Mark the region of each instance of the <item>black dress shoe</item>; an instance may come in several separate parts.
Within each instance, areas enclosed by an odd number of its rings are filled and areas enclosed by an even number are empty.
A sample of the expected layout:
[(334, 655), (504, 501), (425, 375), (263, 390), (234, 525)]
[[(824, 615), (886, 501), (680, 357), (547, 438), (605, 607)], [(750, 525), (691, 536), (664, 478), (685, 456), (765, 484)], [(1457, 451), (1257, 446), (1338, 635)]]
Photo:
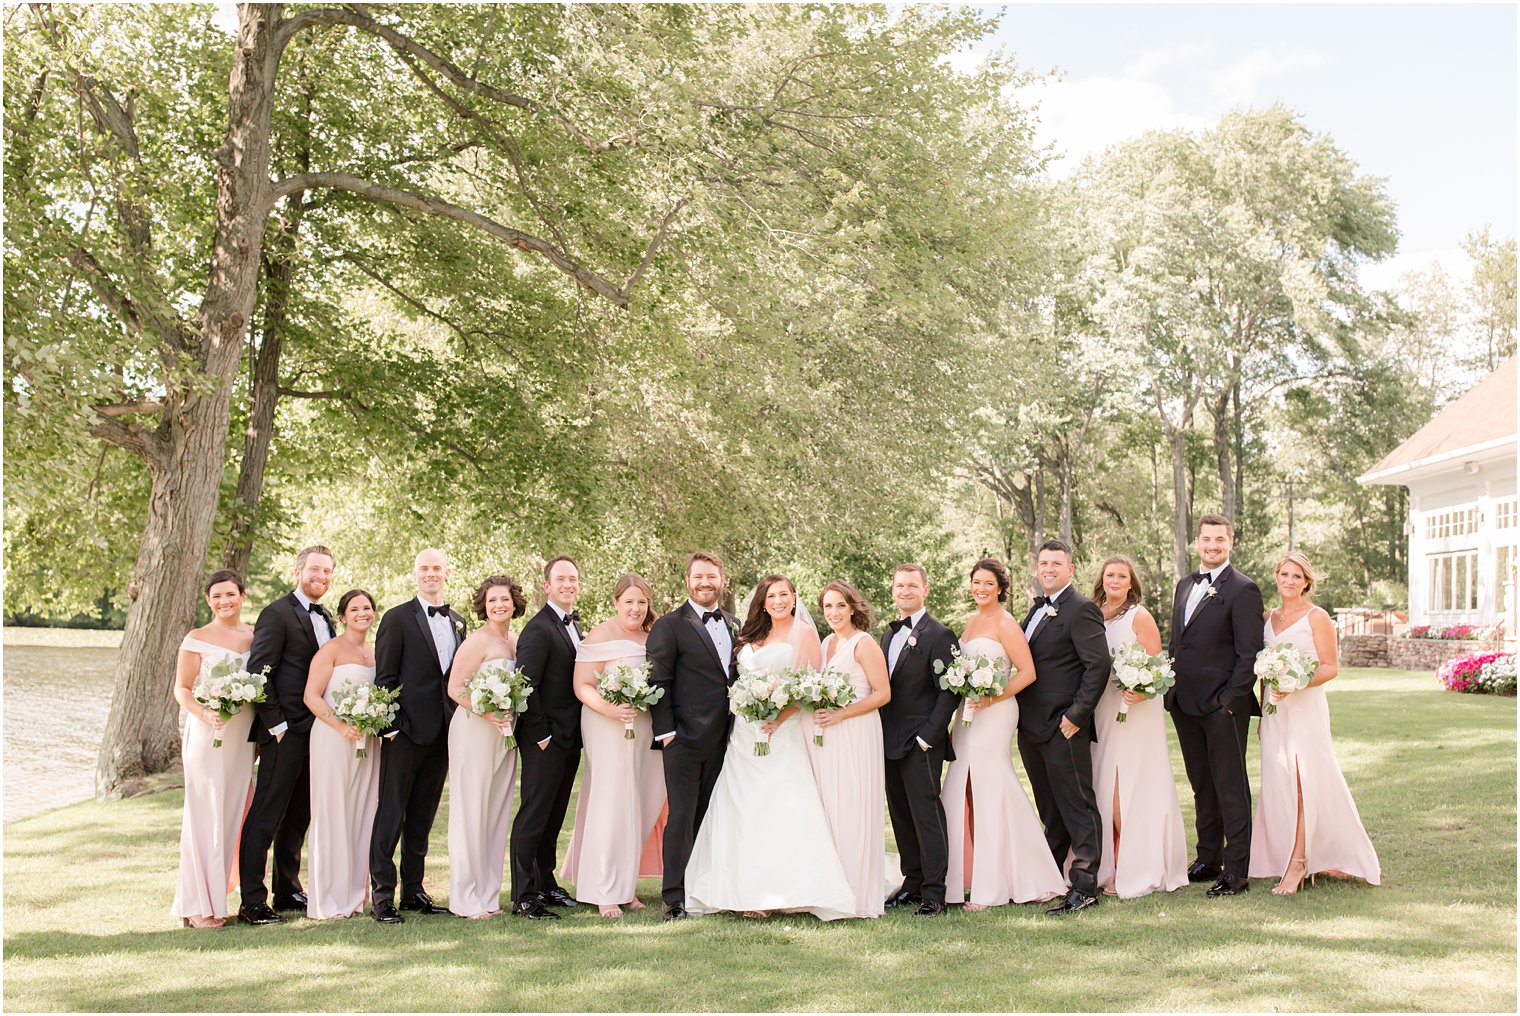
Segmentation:
[(266, 903), (261, 902), (256, 904), (240, 906), (237, 917), (239, 922), (257, 926), (272, 925), (284, 923), (285, 919), (277, 913)]
[(1217, 879), (1223, 873), (1221, 866), (1208, 864), (1200, 859), (1194, 861), (1188, 870), (1187, 874), (1189, 882), (1207, 882)]
[(530, 898), (514, 904), (512, 911), (514, 915), (526, 917), (535, 920), (560, 920), (560, 915), (549, 909), (537, 898)]
[(1248, 878), (1240, 877), (1225, 873), (1205, 892), (1207, 897), (1232, 896), (1247, 892), (1249, 888)]
[(943, 915), (947, 908), (945, 903), (940, 901), (924, 899), (914, 912), (915, 916), (924, 917), (937, 917)]
[(413, 911), (425, 914), (439, 915), (451, 912), (445, 907), (440, 906), (424, 891), (419, 890), (416, 894), (403, 898), (399, 906), (401, 910)]
[(386, 924), (397, 924), (404, 923), (404, 917), (397, 910), (393, 903), (387, 901), (374, 906), (372, 910), (372, 918), (379, 923)]
[(273, 899), (273, 909), (277, 911), (305, 911), (308, 907), (308, 896), (303, 892), (297, 891), (288, 896), (275, 895)]
[(1060, 902), (1047, 909), (1047, 914), (1058, 915), (1072, 913), (1098, 905), (1100, 901), (1098, 897), (1072, 889), (1066, 895)]
[(685, 919), (690, 916), (682, 904), (668, 906), (664, 912), (664, 920), (671, 921)]
[(923, 902), (923, 898), (916, 893), (903, 889), (887, 899), (884, 904), (886, 909), (911, 906), (915, 907)]
[(555, 907), (567, 907), (572, 908), (578, 905), (577, 901), (561, 888), (557, 887), (541, 895), (546, 906)]

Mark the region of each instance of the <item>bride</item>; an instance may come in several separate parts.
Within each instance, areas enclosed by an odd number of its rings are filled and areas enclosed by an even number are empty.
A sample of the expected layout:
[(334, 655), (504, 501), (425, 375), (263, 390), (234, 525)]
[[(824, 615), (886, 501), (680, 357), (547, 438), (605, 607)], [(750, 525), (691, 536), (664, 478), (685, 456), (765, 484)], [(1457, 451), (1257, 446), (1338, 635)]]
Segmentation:
[[(806, 734), (793, 706), (769, 723), (762, 724), (735, 717), (718, 780), (685, 873), (687, 910), (694, 915), (728, 910), (762, 918), (775, 911), (808, 912), (825, 921), (856, 916), (855, 896), (836, 852), (806, 752)], [(773, 673), (792, 667), (817, 669), (821, 661), (818, 633), (788, 578), (770, 574), (756, 586), (740, 636), (739, 667)], [(754, 755), (754, 744), (763, 737), (771, 744), (769, 755)]]

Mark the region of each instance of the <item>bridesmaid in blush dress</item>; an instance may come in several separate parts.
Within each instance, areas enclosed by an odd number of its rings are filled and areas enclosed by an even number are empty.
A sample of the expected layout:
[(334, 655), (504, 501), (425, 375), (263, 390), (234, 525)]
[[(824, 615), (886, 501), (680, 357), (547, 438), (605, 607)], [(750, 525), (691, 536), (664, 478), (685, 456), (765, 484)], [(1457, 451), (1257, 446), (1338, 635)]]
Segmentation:
[[(1094, 794), (1102, 820), (1102, 853), (1096, 880), (1105, 893), (1131, 899), (1159, 890), (1172, 891), (1188, 884), (1185, 831), (1166, 737), (1163, 700), (1119, 690), (1110, 680), (1094, 710), (1097, 739), (1092, 745)], [(1131, 559), (1118, 554), (1104, 561), (1092, 597), (1103, 613), (1110, 654), (1137, 640), (1151, 656), (1163, 651), (1159, 630), (1153, 617), (1141, 604), (1143, 593)], [(1121, 703), (1128, 702), (1125, 723), (1117, 722)]]
[(885, 879), (885, 778), (880, 707), (891, 699), (890, 684), (884, 652), (869, 633), (872, 623), (871, 607), (856, 589), (847, 582), (835, 581), (826, 586), (819, 597), (819, 607), (832, 632), (822, 643), (823, 670), (847, 674), (855, 694), (854, 700), (838, 710), (819, 709), (812, 714), (812, 725), (824, 737), (820, 747), (810, 735), (805, 743), (833, 842), (855, 896), (857, 917), (881, 917)]
[(1020, 716), (1015, 694), (1035, 681), (1034, 664), (1021, 627), (1004, 606), (1011, 582), (1007, 567), (994, 559), (981, 559), (971, 570), (970, 591), (978, 610), (968, 619), (960, 644), (967, 656), (988, 656), (1014, 672), (1002, 694), (976, 703), (964, 699), (950, 728), (955, 757), (948, 767), (942, 791), (948, 841), (947, 903), (965, 903), (965, 911), (978, 911), (1012, 902), (1045, 901), (1063, 894), (1068, 886), (1049, 849), (1043, 830), (1013, 766), (1011, 747)]
[[(375, 682), (375, 657), (367, 638), (377, 611), (371, 594), (357, 589), (346, 592), (339, 600), (338, 617), (343, 626), (342, 634), (329, 640), (312, 658), (303, 701), (316, 719), (310, 734), (309, 753), (311, 817), (308, 836), (309, 886), (307, 916), (313, 919), (345, 918), (364, 911), (368, 897), (370, 840), (378, 799), (381, 738), (365, 735), (335, 715), (336, 697), (348, 688)], [(360, 747), (368, 748), (364, 758), (355, 757)]]
[[(620, 918), (623, 908), (644, 909), (636, 894), (637, 878), (661, 876), (661, 821), (666, 795), (661, 758), (651, 751), (652, 729), (649, 712), (608, 703), (598, 691), (598, 682), (608, 666), (641, 667), (645, 661), (645, 643), (655, 618), (651, 586), (636, 573), (622, 576), (614, 589), (614, 616), (588, 631), (578, 650), (574, 672), (574, 692), (583, 706), (580, 723), (586, 763), (578, 798), (572, 835), (559, 878), (573, 883), (577, 901), (597, 905), (602, 918)], [(630, 723), (635, 737), (625, 737)]]
[(1283, 605), (1266, 613), (1265, 645), (1285, 643), (1320, 661), (1310, 686), (1287, 694), (1268, 692), (1276, 712), (1264, 712), (1260, 723), (1261, 783), (1252, 830), (1250, 877), (1281, 877), (1273, 893), (1279, 895), (1295, 894), (1307, 878), (1319, 873), (1340, 877), (1359, 877), (1376, 886), (1380, 881), (1380, 865), (1340, 768), (1332, 744), (1328, 703), (1324, 686), (1339, 672), (1335, 630), (1328, 613), (1308, 600), (1316, 575), (1306, 555), (1290, 551), (1278, 563), (1274, 574)]
[(448, 738), (450, 796), (448, 830), (450, 869), (449, 909), (454, 915), (483, 920), (502, 914), (500, 900), (517, 765), (517, 751), (504, 745), (513, 717), (492, 712), (474, 713), (466, 686), (483, 664), (497, 660), (516, 661), (517, 641), (510, 631), (511, 621), (525, 612), (526, 596), (512, 577), (499, 574), (486, 578), (473, 593), (472, 604), (477, 618), (486, 622), (461, 644), (450, 668), (448, 694), (457, 705), (450, 720)]
[[(227, 915), (227, 897), (235, 871), (240, 830), (251, 785), (254, 745), (248, 740), (254, 710), (246, 705), (225, 722), (217, 711), (201, 706), (193, 696), (193, 682), (217, 664), (232, 657), (245, 667), (252, 640), (252, 628), (240, 621), (240, 609), (247, 591), (238, 573), (223, 569), (211, 575), (203, 592), (214, 617), (209, 625), (190, 631), (179, 648), (173, 694), (186, 716), (182, 745), (185, 790), (178, 887), (170, 912), (186, 926), (205, 929), (222, 927)], [(221, 738), (221, 747), (211, 747), (215, 738)]]

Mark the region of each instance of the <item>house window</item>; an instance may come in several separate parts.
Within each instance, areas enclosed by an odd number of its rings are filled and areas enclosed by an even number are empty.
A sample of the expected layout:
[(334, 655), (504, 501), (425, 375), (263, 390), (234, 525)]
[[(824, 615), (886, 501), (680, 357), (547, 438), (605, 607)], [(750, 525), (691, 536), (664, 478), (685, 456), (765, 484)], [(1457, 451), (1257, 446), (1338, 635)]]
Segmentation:
[(1435, 612), (1464, 611), (1476, 610), (1477, 601), (1477, 583), (1476, 579), (1477, 551), (1466, 551), (1457, 553), (1434, 555), (1429, 558), (1430, 592), (1430, 609)]
[(1465, 507), (1428, 514), (1427, 519), (1427, 538), (1438, 539), (1473, 534), (1478, 531), (1478, 512), (1476, 507)]
[(1495, 503), (1495, 528), (1501, 531), (1517, 528), (1517, 504), (1517, 499), (1511, 498)]

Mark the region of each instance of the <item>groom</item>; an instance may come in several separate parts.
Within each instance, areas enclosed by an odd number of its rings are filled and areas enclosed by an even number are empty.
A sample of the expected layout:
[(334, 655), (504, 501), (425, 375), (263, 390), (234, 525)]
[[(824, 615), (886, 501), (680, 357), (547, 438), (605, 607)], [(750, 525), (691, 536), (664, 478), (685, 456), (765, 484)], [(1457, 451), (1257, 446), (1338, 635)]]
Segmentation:
[(930, 589), (926, 570), (916, 564), (902, 564), (894, 571), (892, 593), (900, 618), (890, 623), (880, 642), (888, 664), (891, 699), (879, 709), (883, 733), (887, 805), (900, 855), (903, 884), (883, 904), (888, 908), (917, 904), (916, 915), (935, 918), (945, 912), (948, 847), (945, 816), (939, 792), (943, 762), (954, 759), (947, 729), (959, 700), (952, 692), (940, 688), (934, 662), (949, 664), (957, 641), (951, 631), (928, 613), (924, 603)]
[[(314, 545), (300, 551), (295, 561), (296, 590), (265, 607), (256, 622), (248, 665), (251, 674), (269, 667), (267, 701), (257, 704), (249, 739), (259, 743), (259, 762), (253, 799), (242, 827), (238, 853), (241, 900), (238, 921), (259, 926), (283, 923), (278, 910), (305, 910), (308, 902), (299, 882), (300, 852), (310, 819), (308, 759), (309, 734), (315, 718), (303, 701), (312, 656), (336, 633), (330, 616), (319, 601), (329, 588), (334, 567), (333, 554), (324, 546)], [(272, 843), (274, 906), (269, 905), (264, 875)]]
[(1229, 564), (1234, 534), (1229, 518), (1211, 513), (1199, 519), (1196, 541), (1201, 570), (1180, 580), (1175, 591), (1168, 652), (1173, 659), (1177, 682), (1165, 696), (1195, 799), (1197, 856), (1188, 873), (1190, 882), (1217, 880), (1207, 891), (1209, 897), (1231, 896), (1247, 891), (1251, 833), (1251, 799), (1246, 767), (1246, 750), (1250, 716), (1261, 712), (1253, 691), (1255, 658), (1264, 646), (1264, 601), (1256, 584)]
[(717, 606), (725, 578), (722, 563), (714, 554), (699, 551), (691, 556), (685, 572), (689, 601), (655, 621), (645, 648), (651, 668), (650, 684), (667, 692), (650, 707), (655, 737), (652, 749), (662, 751), (668, 803), (668, 818), (663, 840), (663, 896), (666, 921), (686, 918), (684, 878), (695, 840), (720, 771), (732, 721), (726, 693), (736, 674), (736, 619)]

